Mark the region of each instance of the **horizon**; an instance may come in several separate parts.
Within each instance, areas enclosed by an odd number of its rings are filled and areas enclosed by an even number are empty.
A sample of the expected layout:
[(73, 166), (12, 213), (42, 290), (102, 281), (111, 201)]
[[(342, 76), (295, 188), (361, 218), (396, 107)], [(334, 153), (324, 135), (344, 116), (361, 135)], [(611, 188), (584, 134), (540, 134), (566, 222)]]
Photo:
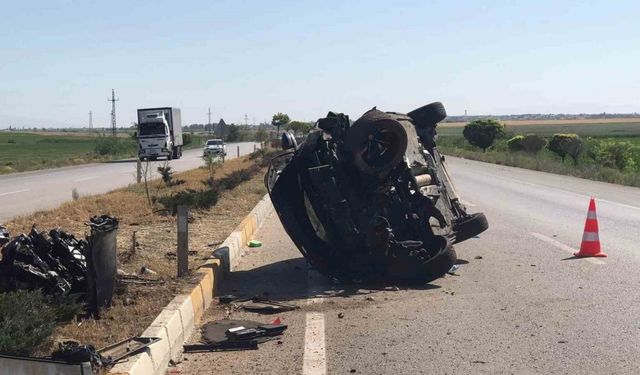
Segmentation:
[[(350, 2), (292, 3), (284, 1), (247, 3), (186, 1), (177, 6), (170, 2), (88, 4), (71, 0), (57, 0), (34, 6), (16, 2), (6, 6), (7, 19), (0, 27), (0, 54), (10, 57), (0, 61), (0, 128), (48, 124), (69, 127), (87, 127), (89, 110), (93, 112), (94, 128), (110, 125), (110, 88), (116, 90), (118, 126), (128, 127), (134, 120), (137, 107), (174, 106), (182, 108), (184, 124), (206, 123), (208, 106), (212, 111), (212, 123), (223, 117), (228, 123), (261, 122), (270, 122), (273, 113), (286, 112), (293, 120), (314, 121), (332, 109), (356, 118), (373, 106), (389, 111), (408, 111), (432, 101), (442, 101), (451, 116), (501, 116), (496, 113), (529, 114), (634, 113), (640, 111), (640, 78), (634, 71), (640, 52), (632, 47), (640, 42), (640, 33), (634, 17), (640, 10), (640, 4), (626, 0), (613, 7), (604, 1), (557, 3), (549, 0), (531, 4), (494, 1), (487, 3), (433, 1), (428, 3), (404, 1), (389, 7), (386, 2), (374, 1), (362, 7)], [(144, 23), (150, 13), (164, 15), (169, 23)]]

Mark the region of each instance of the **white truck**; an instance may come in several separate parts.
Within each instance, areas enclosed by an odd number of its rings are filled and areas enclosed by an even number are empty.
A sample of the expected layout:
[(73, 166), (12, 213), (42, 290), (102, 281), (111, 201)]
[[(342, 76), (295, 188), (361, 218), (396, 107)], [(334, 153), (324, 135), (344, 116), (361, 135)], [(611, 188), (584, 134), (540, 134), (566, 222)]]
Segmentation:
[(155, 160), (160, 157), (166, 157), (167, 160), (178, 159), (182, 156), (182, 152), (183, 140), (182, 135), (181, 112), (179, 108), (168, 107), (137, 109), (138, 119), (138, 144), (139, 148), (138, 155), (140, 160)]

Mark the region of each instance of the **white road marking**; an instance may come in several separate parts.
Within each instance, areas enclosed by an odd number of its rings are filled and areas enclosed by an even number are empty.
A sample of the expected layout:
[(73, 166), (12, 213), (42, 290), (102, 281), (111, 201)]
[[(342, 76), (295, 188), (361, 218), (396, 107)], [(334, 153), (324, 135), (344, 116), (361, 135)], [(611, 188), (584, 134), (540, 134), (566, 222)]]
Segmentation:
[(14, 194), (25, 192), (27, 192), (31, 190), (29, 189), (24, 189), (22, 190), (13, 191), (2, 193), (0, 193), (0, 196), (4, 196)]
[[(529, 233), (535, 237), (541, 240), (558, 248), (568, 252), (573, 254), (579, 251), (570, 247), (562, 243), (544, 235), (534, 232)], [(584, 259), (594, 264), (602, 265), (606, 264), (603, 260), (599, 258), (594, 258), (588, 257)]]
[[(320, 312), (308, 312), (306, 315), (305, 340), (303, 359), (303, 375), (326, 375), (326, 370), (325, 328), (324, 318), (324, 314)], [(321, 290), (317, 281), (323, 277), (316, 271), (309, 267), (308, 271), (307, 304), (310, 305), (323, 303), (324, 298), (320, 297), (316, 297)]]
[(471, 207), (475, 207), (476, 205), (470, 202), (460, 199), (459, 200), (464, 206)]
[(303, 375), (326, 375), (326, 369), (325, 333), (324, 314), (317, 312), (309, 312), (306, 315), (305, 344), (303, 360)]
[(92, 180), (97, 178), (97, 176), (89, 176), (91, 177), (86, 177), (74, 180), (74, 182), (80, 182), (85, 181)]

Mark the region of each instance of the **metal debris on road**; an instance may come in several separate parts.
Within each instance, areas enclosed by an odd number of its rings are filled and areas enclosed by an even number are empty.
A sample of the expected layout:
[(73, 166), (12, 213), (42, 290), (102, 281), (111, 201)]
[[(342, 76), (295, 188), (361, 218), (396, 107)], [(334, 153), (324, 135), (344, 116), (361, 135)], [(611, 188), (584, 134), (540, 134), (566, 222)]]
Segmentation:
[(450, 270), (446, 273), (450, 275), (459, 276), (456, 273), (460, 267), (459, 265), (455, 264), (449, 269)]
[(288, 327), (282, 324), (263, 324), (255, 321), (243, 320), (233, 320), (225, 319), (207, 323), (201, 328), (201, 332), (204, 343), (196, 344), (186, 344), (182, 347), (185, 353), (219, 351), (254, 350), (258, 348), (258, 344), (275, 339), (279, 338)]

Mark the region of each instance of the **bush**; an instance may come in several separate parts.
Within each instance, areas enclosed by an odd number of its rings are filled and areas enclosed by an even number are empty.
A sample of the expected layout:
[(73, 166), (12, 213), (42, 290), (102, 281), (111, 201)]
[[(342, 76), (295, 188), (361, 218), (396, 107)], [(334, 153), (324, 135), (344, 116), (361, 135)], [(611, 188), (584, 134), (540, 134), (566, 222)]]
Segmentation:
[(520, 135), (518, 135), (508, 140), (507, 143), (508, 149), (511, 151), (521, 151), (525, 148), (523, 148), (523, 144), (524, 136)]
[(57, 322), (68, 321), (77, 315), (83, 307), (76, 303), (73, 297), (46, 297), (38, 290), (32, 291), (19, 290), (15, 292), (0, 293), (0, 352), (5, 354), (18, 355), (29, 355), (39, 345), (50, 336)]
[(583, 142), (581, 138), (576, 134), (554, 134), (549, 142), (547, 146), (549, 150), (556, 154), (560, 156), (563, 163), (568, 154), (573, 160), (575, 165), (577, 165), (577, 159), (583, 149)]
[(590, 144), (589, 155), (591, 157), (598, 163), (604, 167), (615, 168), (619, 170), (629, 170), (633, 169), (637, 166), (635, 158), (637, 152), (636, 148), (632, 143), (624, 141), (620, 142), (607, 140), (609, 141), (594, 142)]
[(525, 152), (532, 154), (536, 154), (544, 148), (546, 144), (546, 140), (542, 137), (538, 135), (534, 134), (526, 134), (522, 140), (522, 147)]
[(505, 134), (505, 126), (496, 120), (492, 119), (484, 119), (480, 120), (476, 120), (471, 122), (464, 127), (463, 134), (469, 143), (475, 146), (483, 149), (483, 152), (494, 143), (496, 139), (503, 137)]

